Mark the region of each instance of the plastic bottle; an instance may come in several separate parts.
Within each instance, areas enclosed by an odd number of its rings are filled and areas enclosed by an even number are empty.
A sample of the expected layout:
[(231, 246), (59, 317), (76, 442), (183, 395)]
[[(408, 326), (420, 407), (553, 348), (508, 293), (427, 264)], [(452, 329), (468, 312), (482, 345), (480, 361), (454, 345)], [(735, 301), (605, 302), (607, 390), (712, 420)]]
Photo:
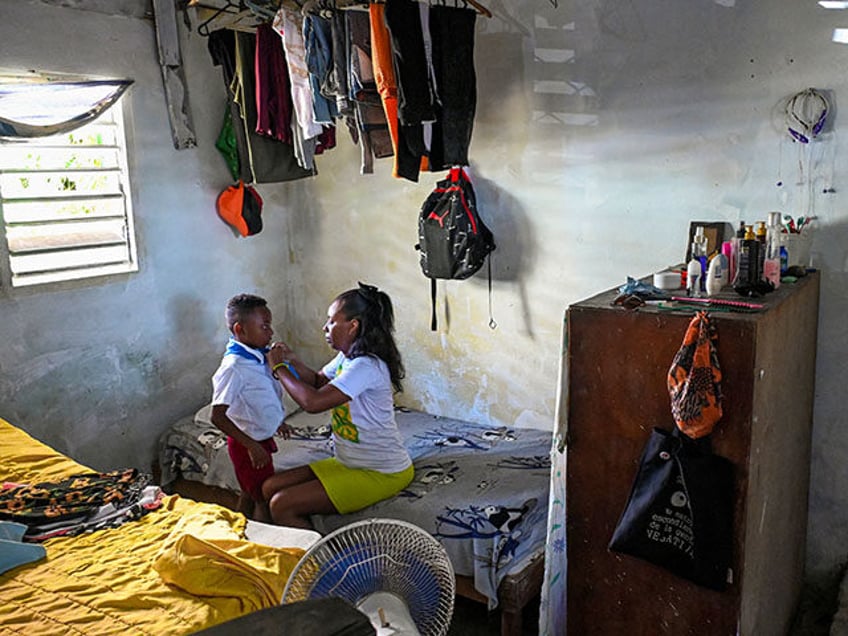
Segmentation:
[(771, 283), (776, 290), (780, 286), (781, 270), (780, 247), (780, 212), (770, 212), (769, 214), (766, 235), (766, 243), (764, 252), (763, 267), (763, 279)]
[(745, 238), (742, 241), (739, 256), (739, 271), (734, 286), (737, 291), (744, 293), (757, 285), (761, 279), (761, 270), (759, 266), (760, 260), (760, 244), (753, 232), (752, 225), (746, 226)]
[(707, 255), (707, 239), (705, 235), (703, 226), (697, 226), (695, 232), (691, 249), (691, 256), (692, 260), (697, 260), (701, 267), (699, 279), (700, 283), (700, 291), (705, 291), (706, 276), (708, 268)]
[(727, 257), (723, 254), (717, 254), (710, 262), (706, 282), (706, 292), (708, 296), (715, 296), (719, 293), (726, 283), (727, 266), (725, 265)]
[(759, 263), (760, 279), (762, 279), (764, 266), (764, 261), (766, 250), (767, 229), (765, 221), (757, 221), (754, 229), (755, 239), (760, 243), (759, 256)]
[(687, 294), (691, 297), (701, 297), (701, 264), (694, 256), (689, 262), (687, 266), (687, 278), (686, 282), (687, 286)]
[(737, 265), (736, 262), (736, 255), (734, 251), (734, 242), (732, 240), (722, 242), (721, 253), (725, 259), (724, 263), (726, 263), (725, 273), (726, 283), (729, 283), (735, 280), (735, 274)]
[(736, 232), (735, 238), (731, 239), (732, 249), (733, 274), (729, 281), (730, 283), (735, 285), (739, 274), (740, 254), (743, 240), (744, 240), (746, 227), (744, 221), (740, 221), (739, 226)]

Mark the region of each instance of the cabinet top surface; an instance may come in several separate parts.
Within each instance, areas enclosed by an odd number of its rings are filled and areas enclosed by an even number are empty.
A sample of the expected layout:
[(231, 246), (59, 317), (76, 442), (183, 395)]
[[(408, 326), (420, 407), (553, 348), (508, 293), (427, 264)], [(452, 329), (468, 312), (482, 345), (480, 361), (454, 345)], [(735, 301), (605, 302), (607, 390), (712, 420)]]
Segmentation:
[[(784, 283), (776, 290), (759, 297), (743, 297), (728, 286), (714, 297), (705, 300), (725, 301), (751, 303), (762, 307), (756, 309), (740, 308), (715, 302), (697, 302), (662, 301), (658, 304), (649, 303), (635, 308), (639, 313), (662, 314), (693, 314), (704, 309), (722, 318), (747, 321), (755, 320), (763, 314), (773, 309), (812, 284), (818, 289), (820, 273), (812, 270), (804, 277), (792, 283)], [(615, 302), (620, 295), (617, 287), (570, 305), (568, 310), (592, 310), (601, 309), (627, 312), (633, 310)], [(686, 289), (668, 291), (669, 296), (686, 297)], [(641, 281), (651, 283), (651, 277), (646, 277)]]

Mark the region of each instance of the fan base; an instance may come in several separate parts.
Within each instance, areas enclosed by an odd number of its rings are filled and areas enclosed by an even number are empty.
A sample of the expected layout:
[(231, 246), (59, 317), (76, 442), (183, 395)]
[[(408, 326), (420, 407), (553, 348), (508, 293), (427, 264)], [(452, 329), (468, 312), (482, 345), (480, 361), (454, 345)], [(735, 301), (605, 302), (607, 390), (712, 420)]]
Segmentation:
[(356, 605), (357, 609), (366, 614), (377, 631), (377, 636), (421, 636), (408, 610), (406, 603), (398, 596), (390, 592), (374, 592), (367, 596)]

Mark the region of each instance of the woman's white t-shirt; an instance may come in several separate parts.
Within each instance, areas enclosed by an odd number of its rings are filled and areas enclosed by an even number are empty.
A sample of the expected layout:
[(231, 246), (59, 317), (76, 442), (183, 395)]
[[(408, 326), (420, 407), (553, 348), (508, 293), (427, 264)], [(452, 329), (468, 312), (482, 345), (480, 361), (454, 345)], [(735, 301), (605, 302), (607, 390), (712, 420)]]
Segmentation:
[(384, 473), (394, 473), (407, 469), (412, 462), (398, 429), (394, 415), (393, 392), (389, 370), (385, 362), (373, 356), (365, 355), (350, 359), (340, 352), (336, 357), (323, 367), (322, 372), (334, 386), (352, 399), (333, 409), (331, 424), (334, 436), (336, 458), (348, 467), (369, 469)]

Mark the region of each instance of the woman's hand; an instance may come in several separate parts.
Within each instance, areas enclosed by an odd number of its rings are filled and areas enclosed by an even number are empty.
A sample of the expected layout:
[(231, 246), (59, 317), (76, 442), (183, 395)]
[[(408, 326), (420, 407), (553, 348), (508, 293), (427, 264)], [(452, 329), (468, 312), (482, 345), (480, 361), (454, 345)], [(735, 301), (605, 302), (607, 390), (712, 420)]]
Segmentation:
[(272, 367), (277, 364), (284, 362), (293, 362), (297, 360), (297, 358), (293, 351), (286, 343), (277, 341), (272, 344), (267, 354), (267, 358), (269, 363)]

